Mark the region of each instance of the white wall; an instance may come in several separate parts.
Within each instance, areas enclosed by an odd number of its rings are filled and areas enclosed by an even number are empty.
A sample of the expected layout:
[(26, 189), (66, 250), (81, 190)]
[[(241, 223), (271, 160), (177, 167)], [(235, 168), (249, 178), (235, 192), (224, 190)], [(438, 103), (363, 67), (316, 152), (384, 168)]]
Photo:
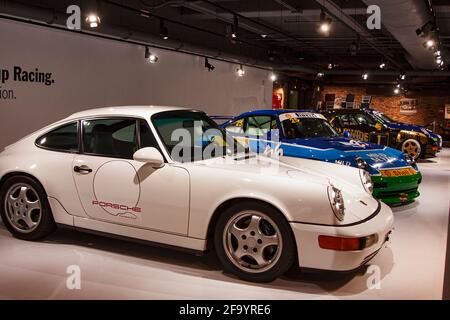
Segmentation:
[[(105, 40), (73, 33), (4, 20), (0, 19), (0, 69), (9, 69), (11, 78), (5, 83), (0, 83), (0, 95), (3, 90), (13, 90), (15, 99), (0, 98), (0, 148), (41, 127), (77, 111), (100, 106), (146, 104), (183, 106), (204, 110), (210, 114), (233, 115), (252, 109), (271, 106), (272, 84), (269, 78), (269, 72), (253, 68), (246, 68), (246, 75), (241, 78), (236, 76), (237, 65), (210, 60), (216, 67), (213, 72), (208, 72), (204, 67), (203, 58), (162, 50), (151, 50), (159, 56), (158, 64), (149, 64), (145, 61), (143, 47), (110, 40)], [(37, 68), (43, 72), (51, 72), (55, 83), (51, 86), (35, 83), (13, 81), (13, 69), (16, 65), (31, 71)]]

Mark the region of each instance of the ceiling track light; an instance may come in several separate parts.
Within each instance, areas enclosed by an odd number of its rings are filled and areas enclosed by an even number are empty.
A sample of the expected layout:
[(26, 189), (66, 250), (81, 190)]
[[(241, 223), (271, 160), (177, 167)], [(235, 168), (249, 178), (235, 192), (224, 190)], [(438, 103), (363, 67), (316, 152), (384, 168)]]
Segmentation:
[(362, 76), (363, 80), (367, 80), (369, 77), (368, 73), (364, 73)]
[(270, 76), (271, 81), (274, 82), (278, 79), (277, 78), (276, 74), (272, 73)]
[(214, 71), (215, 67), (215, 66), (210, 63), (207, 57), (205, 57), (205, 65), (204, 63), (205, 68), (209, 71), (208, 72)]
[(101, 20), (99, 15), (100, 9), (100, 1), (97, 1), (96, 9), (95, 12), (91, 12), (91, 13), (87, 15), (86, 20), (90, 28), (96, 28), (100, 26)]
[(238, 18), (235, 14), (233, 18), (233, 23), (231, 36), (233, 39), (237, 39), (238, 37)]
[(400, 80), (405, 80), (406, 78), (406, 74), (405, 73), (401, 73), (399, 77)]
[(167, 28), (163, 20), (160, 20), (159, 30), (159, 34), (162, 39), (167, 40), (169, 39), (169, 33)]
[(148, 62), (153, 64), (157, 62), (158, 60), (158, 56), (150, 52), (150, 48), (148, 47), (146, 47), (145, 50), (145, 58)]
[(324, 73), (320, 72), (318, 72), (317, 75), (318, 78), (320, 78), (324, 77)]
[(320, 19), (320, 23), (319, 28), (320, 32), (325, 33), (323, 34), (328, 34), (331, 28), (332, 19), (329, 17), (327, 17), (323, 9), (321, 10)]
[(236, 70), (237, 74), (239, 77), (243, 77), (245, 74), (245, 70), (243, 68), (242, 63), (237, 70), (237, 72)]
[(385, 62), (381, 62), (379, 66), (380, 69), (386, 69), (387, 66)]
[(423, 46), (426, 48), (430, 50), (434, 50), (436, 46), (436, 43), (434, 39), (429, 39), (423, 43)]
[(394, 94), (399, 94), (400, 92), (400, 88), (396, 87), (395, 87), (393, 91), (394, 91)]

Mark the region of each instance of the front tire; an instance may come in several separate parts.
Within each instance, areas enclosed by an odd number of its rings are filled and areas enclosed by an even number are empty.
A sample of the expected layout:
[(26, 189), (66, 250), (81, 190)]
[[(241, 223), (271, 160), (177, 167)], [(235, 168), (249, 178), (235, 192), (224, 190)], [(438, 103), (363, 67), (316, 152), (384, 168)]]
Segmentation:
[(415, 160), (417, 160), (421, 157), (423, 148), (419, 141), (416, 140), (411, 138), (404, 141), (401, 146), (401, 151), (405, 153), (411, 157)]
[(0, 214), (3, 222), (10, 233), (15, 237), (24, 240), (38, 240), (47, 236), (57, 229), (45, 191), (41, 185), (33, 179), (27, 176), (15, 176), (8, 179), (2, 186), (0, 190)]
[(216, 253), (224, 268), (224, 271), (235, 275), (244, 280), (256, 282), (270, 282), (285, 273), (292, 265), (296, 256), (295, 240), (289, 225), (282, 215), (275, 209), (267, 205), (257, 202), (247, 201), (233, 206), (221, 213), (216, 225), (214, 239)]

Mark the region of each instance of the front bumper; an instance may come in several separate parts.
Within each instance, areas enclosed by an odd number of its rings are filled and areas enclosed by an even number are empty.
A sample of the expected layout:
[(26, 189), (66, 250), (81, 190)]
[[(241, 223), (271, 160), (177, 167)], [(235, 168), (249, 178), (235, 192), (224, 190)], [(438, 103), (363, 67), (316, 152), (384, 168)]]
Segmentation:
[(407, 176), (393, 177), (383, 177), (379, 175), (375, 175), (371, 176), (374, 185), (373, 196), (387, 204), (397, 204), (406, 203), (412, 201), (420, 195), (420, 192), (418, 191), (418, 187), (422, 180), (422, 176), (420, 172), (417, 172), (417, 174)]
[[(367, 221), (361, 223), (344, 226), (328, 226), (291, 222), (290, 224), (294, 234), (297, 246), (299, 261), (299, 267), (303, 268), (336, 271), (347, 271), (356, 269), (365, 264), (378, 253), (387, 239), (393, 227), (394, 218), (391, 210), (387, 205), (380, 203), (380, 209), (377, 215)], [(318, 240), (320, 235), (339, 237), (361, 237), (373, 235), (378, 234), (378, 241), (369, 247), (361, 250), (351, 251), (339, 251), (320, 248)]]

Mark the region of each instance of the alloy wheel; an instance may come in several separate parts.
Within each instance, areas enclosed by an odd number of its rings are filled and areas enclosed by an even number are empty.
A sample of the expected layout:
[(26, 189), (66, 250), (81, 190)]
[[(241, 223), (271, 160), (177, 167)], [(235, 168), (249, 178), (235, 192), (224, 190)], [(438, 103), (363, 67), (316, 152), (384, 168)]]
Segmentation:
[(283, 241), (281, 233), (277, 225), (270, 217), (263, 213), (255, 211), (244, 211), (236, 214), (230, 219), (224, 229), (223, 240), (225, 251), (230, 261), (237, 267), (243, 271), (253, 273), (260, 273), (269, 270), (272, 266), (276, 264), (280, 257), (283, 249), (282, 245)]
[(42, 205), (37, 192), (33, 187), (25, 183), (17, 183), (10, 187), (6, 194), (4, 206), (5, 206), (6, 217), (13, 228), (20, 233), (30, 233), (38, 227), (42, 217)]

